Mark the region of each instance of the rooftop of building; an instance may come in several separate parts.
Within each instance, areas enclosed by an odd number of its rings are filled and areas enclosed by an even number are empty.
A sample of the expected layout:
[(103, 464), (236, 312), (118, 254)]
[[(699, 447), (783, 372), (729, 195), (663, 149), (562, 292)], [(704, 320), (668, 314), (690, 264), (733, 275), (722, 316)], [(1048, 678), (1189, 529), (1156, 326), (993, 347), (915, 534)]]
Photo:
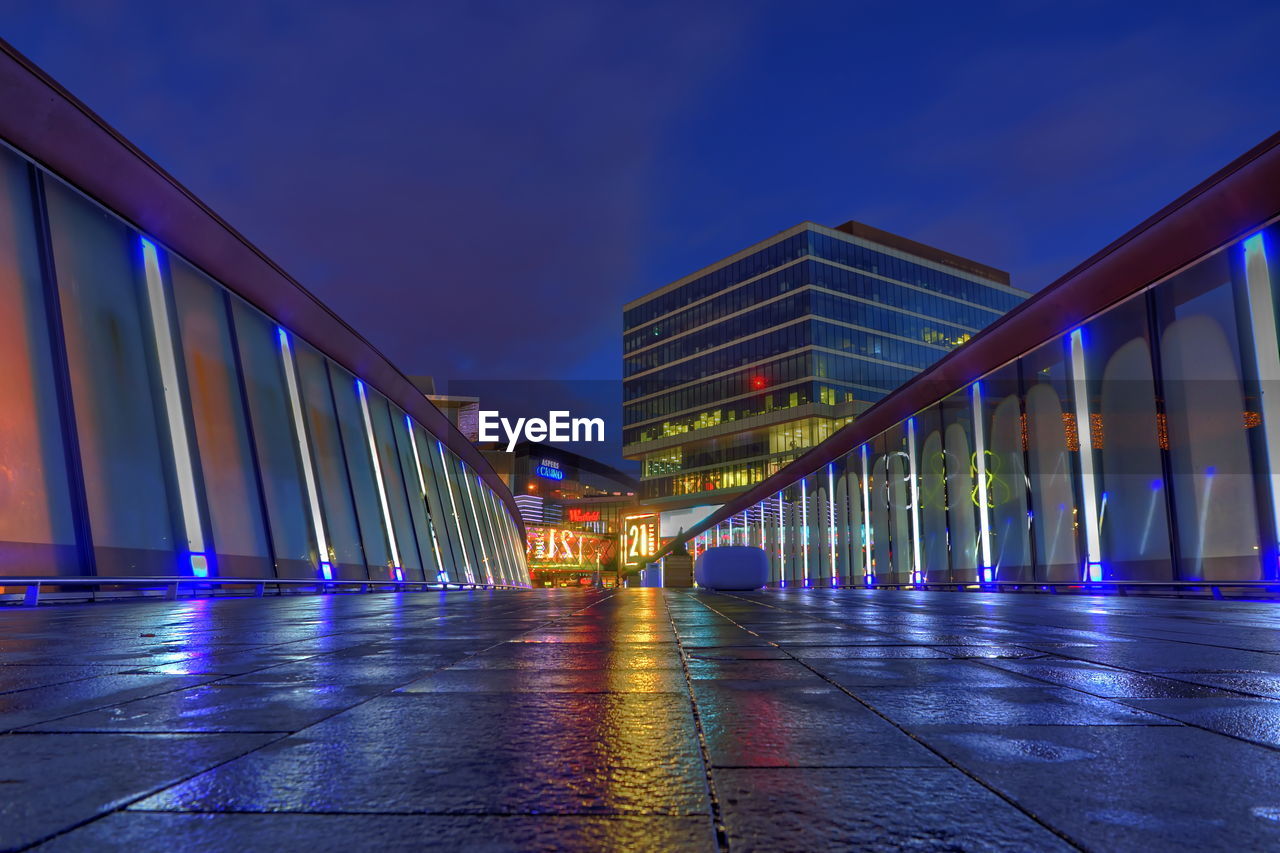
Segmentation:
[(825, 226), (807, 220), (757, 242), (735, 253), (626, 303), (622, 310), (627, 311), (753, 254), (768, 246), (807, 230), (812, 230), (837, 235), (872, 244), (879, 248), (911, 256), (913, 259), (936, 265), (946, 272), (977, 280), (989, 285), (998, 286), (1025, 296), (1030, 294), (1012, 286), (1008, 272), (866, 224), (851, 220), (834, 227)]
[(834, 227), (834, 229), (869, 242), (891, 248), (1007, 286), (1011, 286), (1008, 272), (866, 224), (851, 220)]

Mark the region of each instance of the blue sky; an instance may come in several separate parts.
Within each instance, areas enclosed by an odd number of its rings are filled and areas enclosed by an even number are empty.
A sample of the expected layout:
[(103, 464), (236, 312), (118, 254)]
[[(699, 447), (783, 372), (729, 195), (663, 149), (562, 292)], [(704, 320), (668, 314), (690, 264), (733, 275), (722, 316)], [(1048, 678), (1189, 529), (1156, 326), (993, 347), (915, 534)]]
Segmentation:
[(355, 326), (407, 372), (447, 379), (610, 380), (619, 376), (622, 303), (805, 219), (833, 225), (854, 218), (1008, 270), (1019, 287), (1036, 290), (1274, 131), (1280, 130), (1280, 76), (1273, 67), (1280, 17), (1277, 3), (1080, 3), (561, 2), (519, 3), (323, 2), (0, 2), (0, 34), (113, 124)]

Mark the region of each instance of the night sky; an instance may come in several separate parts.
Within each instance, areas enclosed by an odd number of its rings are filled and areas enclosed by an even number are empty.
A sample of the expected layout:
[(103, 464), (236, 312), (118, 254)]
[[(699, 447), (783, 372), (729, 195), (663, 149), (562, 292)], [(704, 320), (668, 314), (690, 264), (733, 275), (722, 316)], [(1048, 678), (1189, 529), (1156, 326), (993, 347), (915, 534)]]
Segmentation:
[(616, 428), (620, 367), (621, 304), (805, 219), (831, 225), (854, 218), (1011, 271), (1016, 286), (1036, 290), (1274, 131), (1280, 130), (1280, 3), (1011, 2), (1007, 3), (709, 2), (602, 3), (256, 2), (0, 2), (1, 34), (144, 150), (410, 373), (450, 380), (581, 380)]

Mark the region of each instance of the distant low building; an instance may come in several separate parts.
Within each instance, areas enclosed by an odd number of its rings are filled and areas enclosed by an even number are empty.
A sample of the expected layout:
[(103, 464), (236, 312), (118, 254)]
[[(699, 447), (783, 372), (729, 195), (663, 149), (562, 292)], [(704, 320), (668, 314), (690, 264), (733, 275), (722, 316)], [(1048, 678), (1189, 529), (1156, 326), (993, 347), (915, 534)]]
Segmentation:
[(479, 397), (435, 394), (434, 377), (424, 376), (409, 377), (413, 383), (436, 408), (440, 410), (469, 441), (477, 443), (479, 439), (478, 426)]
[(533, 586), (588, 586), (598, 581), (609, 587), (618, 582), (620, 544), (627, 517), (636, 514), (638, 482), (624, 472), (576, 453), (547, 444), (521, 442), (509, 454), (501, 443), (480, 443), (479, 448), (515, 496), (516, 505), (526, 527), (527, 551)]

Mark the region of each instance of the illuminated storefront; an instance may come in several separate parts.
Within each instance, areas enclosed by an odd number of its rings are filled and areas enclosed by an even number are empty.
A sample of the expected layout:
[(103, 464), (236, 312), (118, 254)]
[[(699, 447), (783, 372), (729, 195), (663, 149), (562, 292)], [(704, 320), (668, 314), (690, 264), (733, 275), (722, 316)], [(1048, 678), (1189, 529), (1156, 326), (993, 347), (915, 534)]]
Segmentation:
[(621, 533), (624, 516), (636, 513), (638, 483), (625, 473), (597, 461), (557, 446), (539, 443), (521, 442), (509, 453), (501, 445), (483, 444), (481, 449), (503, 479), (511, 485), (515, 503), (526, 525), (541, 525), (616, 537)]
[(614, 537), (553, 526), (539, 525), (528, 525), (526, 529), (527, 557), (533, 587), (564, 587), (593, 585), (598, 581), (606, 587), (614, 586), (617, 580), (615, 571), (617, 542)]

